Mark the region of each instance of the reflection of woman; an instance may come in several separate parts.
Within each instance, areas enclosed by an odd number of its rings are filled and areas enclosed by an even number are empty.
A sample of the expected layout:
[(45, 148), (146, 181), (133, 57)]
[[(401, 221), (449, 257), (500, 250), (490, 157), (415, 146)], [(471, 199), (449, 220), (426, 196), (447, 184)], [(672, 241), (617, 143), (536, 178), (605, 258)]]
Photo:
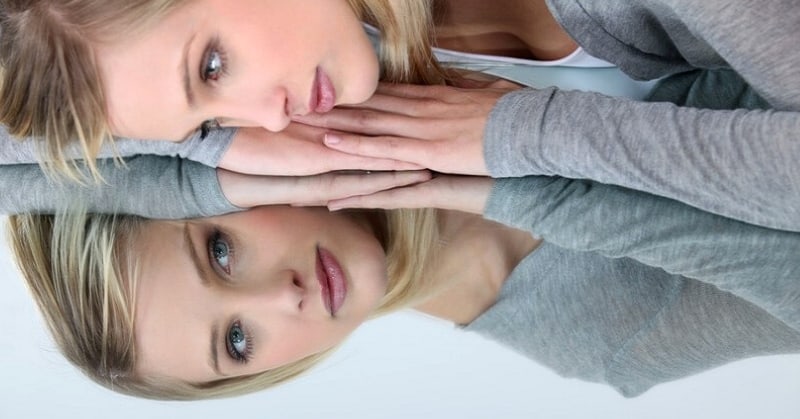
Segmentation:
[(667, 199), (606, 185), (555, 178), (528, 177), (515, 179), (439, 178), (427, 184), (437, 206), (460, 206), (469, 211), (485, 207), (485, 217), (540, 235), (545, 241), (466, 213), (445, 209), (436, 219), (431, 212), (387, 212), (332, 213), (318, 208), (264, 207), (230, 215), (181, 222), (145, 220), (120, 216), (12, 217), (11, 228), (17, 259), (60, 347), (68, 358), (96, 381), (118, 391), (159, 398), (201, 398), (261, 389), (305, 370), (378, 308), (385, 310), (409, 305), (500, 341), (565, 375), (609, 384), (626, 396), (637, 395), (654, 385), (741, 358), (800, 351), (800, 318), (798, 290), (800, 235), (766, 229), (709, 214)]
[[(748, 2), (708, 2), (687, 4), (674, 0), (596, 5), (574, 0), (508, 1), (488, 7), (482, 2), (435, 2), (443, 6), (436, 30), (440, 45), (479, 52), (551, 59), (570, 57), (576, 43), (640, 79), (676, 75), (670, 79), (688, 98), (662, 88), (656, 97), (693, 105), (694, 92), (723, 97), (699, 105), (718, 107), (775, 107), (783, 112), (743, 111), (701, 111), (693, 108), (617, 100), (586, 93), (527, 90), (506, 96), (489, 118), (486, 145), (480, 137), (489, 111), (504, 91), (490, 97), (472, 114), (461, 117), (459, 105), (476, 103), (460, 94), (447, 93), (446, 107), (429, 119), (403, 120), (419, 107), (416, 100), (389, 101), (386, 94), (369, 103), (371, 119), (355, 114), (355, 121), (378, 121), (374, 126), (357, 126), (349, 116), (346, 126), (388, 136), (448, 140), (454, 131), (472, 134), (473, 146), (440, 146), (449, 152), (380, 154), (417, 161), (438, 170), (508, 176), (501, 162), (515, 162), (525, 155), (531, 174), (551, 174), (600, 180), (668, 196), (714, 212), (766, 226), (795, 230), (799, 195), (796, 188), (797, 124), (797, 56), (783, 53), (793, 48), (798, 16), (792, 2), (775, 2), (755, 13)], [(186, 2), (188, 13), (165, 14), (179, 3), (125, 2), (125, 8), (103, 1), (105, 27), (72, 25), (85, 37), (53, 37), (64, 42), (95, 40), (78, 48), (63, 48), (76, 53), (95, 47), (103, 84), (83, 65), (65, 67), (78, 73), (45, 79), (37, 73), (61, 69), (35, 48), (12, 48), (16, 42), (36, 42), (16, 29), (65, 28), (40, 17), (67, 16), (71, 13), (42, 13), (51, 2), (43, 1), (24, 14), (14, 1), (5, 6), (3, 66), (18, 78), (4, 85), (3, 101), (16, 100), (13, 106), (1, 106), (4, 121), (17, 136), (48, 132), (52, 145), (67, 138), (81, 138), (94, 145), (109, 128), (114, 134), (153, 138), (181, 138), (201, 124), (259, 125), (274, 130), (310, 110), (327, 111), (335, 89), (335, 104), (355, 103), (370, 96), (375, 79), (374, 57), (355, 21), (343, 7), (343, 2), (282, 4), (277, 2), (237, 3), (237, 7), (212, 1)], [(217, 130), (202, 142), (199, 135), (173, 149), (141, 144), (141, 151), (177, 154), (242, 173), (311, 174), (338, 168), (387, 169), (405, 167), (395, 160), (360, 159), (321, 147), (321, 131), (285, 136), (274, 142), (264, 132)], [(428, 68), (424, 3), (350, 1), (351, 6), (386, 33), (382, 54), (399, 65), (387, 67), (387, 78), (398, 82), (403, 69)], [(179, 17), (211, 23), (198, 29), (203, 43), (187, 50), (180, 31), (193, 23)], [(71, 100), (88, 107), (80, 114), (39, 112), (36, 105), (72, 110)], [(91, 88), (65, 92), (59, 80), (84, 80)], [(147, 24), (148, 32), (133, 37), (122, 29)], [(304, 122), (338, 127), (331, 119), (345, 111), (334, 111), (327, 122), (308, 118)], [(357, 153), (346, 138), (335, 149)], [(298, 33), (298, 25), (318, 29), (311, 41), (308, 30)], [(301, 15), (314, 23), (298, 23), (288, 17)], [(188, 73), (177, 58), (191, 58)], [(333, 90), (313, 81), (331, 79)], [(376, 117), (376, 109), (388, 112), (391, 118)], [(343, 18), (334, 29), (329, 15)], [(97, 148), (89, 144), (83, 151), (93, 155)], [(486, 155), (498, 158), (484, 163), (481, 148)], [(234, 25), (240, 35), (224, 33)], [(394, 151), (407, 149), (392, 141)], [(305, 105), (313, 95), (317, 105)], [(80, 136), (74, 121), (82, 121)], [(47, 116), (68, 119), (47, 121)]]
[[(297, 374), (360, 322), (380, 300), (382, 280), (361, 279), (355, 268), (364, 265), (378, 273), (386, 248), (389, 289), (383, 309), (408, 304), (502, 340), (564, 374), (610, 383), (625, 395), (635, 395), (655, 384), (746, 356), (795, 351), (798, 345), (795, 291), (797, 236), (723, 219), (668, 200), (588, 182), (543, 178), (491, 180), (440, 177), (419, 187), (432, 202), (401, 201), (400, 205), (437, 207), (478, 213), (486, 206), (485, 216), (542, 236), (542, 244), (525, 235), (458, 212), (443, 212), (438, 220), (432, 212), (389, 212), (385, 228), (382, 213), (328, 214), (317, 210), (269, 208), (182, 224), (104, 216), (74, 217), (21, 216), (13, 219), (11, 229), (19, 262), (66, 355), (95, 379), (114, 389), (151, 397), (194, 398), (257, 389)], [(168, 128), (184, 133), (207, 118), (225, 116), (240, 124), (242, 119), (217, 114), (218, 106), (247, 105), (224, 95), (226, 75), (237, 88), (233, 48), (228, 43), (229, 73), (221, 73), (223, 24), (207, 43), (182, 45), (203, 79), (201, 85), (190, 70), (188, 96), (183, 79), (155, 64), (170, 57), (140, 44), (141, 51), (156, 52), (146, 66), (129, 67), (115, 74), (147, 82), (115, 85), (118, 89), (157, 87), (164, 97), (143, 107), (151, 111), (147, 120), (135, 121), (144, 114), (124, 112), (110, 118), (121, 134), (146, 136), (148, 129)], [(283, 97), (283, 107), (265, 106), (262, 116), (273, 130), (288, 122), (286, 110), (306, 101), (289, 100), (288, 90), (252, 89)], [(332, 297), (317, 300), (312, 272), (318, 259), (329, 282), (346, 276), (348, 293), (344, 296), (341, 285), (329, 285)], [(277, 26), (305, 2), (247, 2), (256, 8), (268, 5)], [(410, 69), (422, 82), (440, 79), (421, 53)], [(326, 28), (342, 11), (338, 2), (314, 2)], [(319, 110), (328, 110), (326, 82), (312, 81), (308, 84)], [(284, 64), (278, 59), (274, 68), (243, 67), (256, 86)], [(136, 108), (133, 97), (148, 101), (151, 95), (114, 95), (112, 110)], [(193, 102), (202, 111), (179, 113), (162, 107), (172, 99)], [(184, 329), (163, 323), (166, 315), (204, 322)], [(211, 14), (217, 24), (238, 10), (228, 2)], [(404, 81), (411, 77), (398, 66), (388, 68), (389, 80)], [(223, 278), (232, 274), (232, 282), (200, 281), (210, 269)], [(296, 341), (286, 330), (296, 323), (300, 332), (319, 331)], [(196, 1), (190, 9), (204, 17), (203, 7), (222, 3)], [(200, 262), (197, 274), (186, 264), (192, 249)], [(319, 310), (326, 299), (343, 322)], [(160, 22), (170, 28), (182, 28), (179, 18), (191, 13)], [(348, 84), (337, 96), (358, 102)], [(324, 78), (312, 65), (306, 81)], [(151, 36), (163, 44), (170, 37), (156, 30)], [(179, 303), (203, 299), (201, 310)], [(221, 378), (207, 362), (216, 353), (210, 364), (231, 377)], [(346, 28), (359, 22), (343, 13)], [(353, 263), (349, 252), (363, 244), (358, 256)], [(193, 274), (200, 284), (178, 281)], [(391, 26), (378, 25), (391, 40)], [(315, 307), (322, 317), (305, 317)], [(234, 363), (248, 355), (252, 358), (242, 366)], [(298, 51), (289, 40), (282, 47)], [(197, 18), (198, 33), (207, 34)], [(253, 92), (236, 89), (244, 98)], [(236, 136), (253, 134), (243, 128)], [(300, 232), (299, 225), (315, 226)], [(170, 275), (167, 281), (149, 280)], [(123, 56), (109, 62), (125, 63)], [(305, 74), (293, 66), (293, 75)]]

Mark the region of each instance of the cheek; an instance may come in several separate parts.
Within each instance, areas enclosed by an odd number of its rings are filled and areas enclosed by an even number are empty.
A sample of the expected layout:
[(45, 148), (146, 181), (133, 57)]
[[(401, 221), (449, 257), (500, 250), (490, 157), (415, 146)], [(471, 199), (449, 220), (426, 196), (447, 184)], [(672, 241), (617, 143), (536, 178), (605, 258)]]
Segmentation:
[[(318, 354), (333, 348), (342, 343), (354, 328), (350, 325), (331, 323), (321, 324), (295, 322), (297, 323), (287, 323), (285, 328), (273, 329), (268, 339), (274, 339), (273, 344), (267, 344), (265, 348), (269, 354), (268, 368), (273, 368), (283, 366), (300, 360), (312, 355)], [(256, 347), (260, 346), (256, 341)]]

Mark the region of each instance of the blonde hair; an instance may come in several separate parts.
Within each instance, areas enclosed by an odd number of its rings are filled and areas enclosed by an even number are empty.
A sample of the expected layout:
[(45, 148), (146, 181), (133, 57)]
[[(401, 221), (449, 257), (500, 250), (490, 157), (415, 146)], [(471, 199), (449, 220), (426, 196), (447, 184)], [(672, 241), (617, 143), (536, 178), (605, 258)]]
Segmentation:
[[(137, 216), (89, 214), (75, 210), (55, 215), (31, 214), (10, 216), (8, 222), (9, 241), (18, 265), (56, 343), (66, 358), (96, 383), (118, 392), (153, 399), (187, 400), (230, 396), (260, 390), (288, 380), (306, 371), (328, 355), (330, 350), (266, 372), (205, 383), (190, 383), (172, 379), (142, 376), (135, 373), (136, 359), (134, 312), (138, 260), (132, 250), (147, 220)], [(424, 299), (432, 288), (425, 273), (435, 258), (438, 233), (435, 210), (401, 210), (385, 212), (383, 240), (387, 255), (388, 289), (375, 315), (399, 309)]]
[(82, 182), (88, 174), (96, 180), (101, 180), (94, 161), (102, 145), (111, 139), (106, 117), (107, 113), (101, 78), (91, 45), (96, 42), (103, 42), (141, 30), (185, 1), (183, 0), (4, 0), (0, 6), (0, 123), (6, 125), (10, 135), (36, 142), (40, 161), (50, 174), (62, 174), (74, 181)]
[[(107, 122), (107, 111), (100, 73), (91, 46), (95, 42), (105, 42), (140, 31), (182, 4), (186, 0), (4, 0), (0, 6), (0, 123), (6, 125), (11, 136), (36, 142), (41, 162), (51, 175), (57, 173), (82, 183), (87, 172), (96, 180), (101, 180), (95, 160), (104, 142), (114, 143)], [(440, 82), (437, 66), (430, 53), (427, 36), (430, 32), (430, 1), (380, 0), (347, 0), (355, 12), (365, 20), (378, 26), (385, 32), (380, 58), (385, 65), (383, 75), (390, 79), (426, 83)]]
[[(260, 390), (292, 378), (306, 371), (326, 356), (328, 351), (279, 368), (257, 374), (200, 384), (138, 376), (134, 373), (136, 356), (133, 315), (136, 263), (129, 250), (145, 220), (134, 216), (89, 214), (79, 211), (55, 215), (22, 215), (9, 217), (9, 238), (18, 264), (57, 344), (68, 359), (96, 382), (115, 391), (146, 398), (187, 400), (228, 396)], [(430, 27), (430, 8), (428, 2), (399, 0), (348, 0), (360, 18), (380, 28), (385, 35), (381, 49), (383, 80), (402, 82), (441, 83), (445, 78), (432, 56), (428, 35)], [(382, 238), (386, 249), (389, 287), (376, 314), (384, 313), (413, 304), (425, 298), (433, 289), (425, 271), (434, 263), (438, 244), (438, 215), (434, 209), (419, 210), (398, 210), (385, 212), (385, 230)]]

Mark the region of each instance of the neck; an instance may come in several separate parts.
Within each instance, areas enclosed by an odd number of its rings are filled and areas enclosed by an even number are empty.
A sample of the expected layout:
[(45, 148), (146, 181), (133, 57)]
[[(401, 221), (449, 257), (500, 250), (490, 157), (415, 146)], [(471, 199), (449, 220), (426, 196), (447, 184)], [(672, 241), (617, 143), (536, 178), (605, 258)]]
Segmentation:
[(430, 298), (414, 308), (420, 311), (461, 324), (469, 323), (494, 304), (502, 286), (511, 272), (522, 259), (536, 248), (540, 242), (526, 232), (513, 229), (484, 219), (479, 216), (452, 211), (444, 211), (441, 216), (441, 241), (442, 245), (437, 264), (431, 273), (437, 292)]
[(555, 20), (546, 5), (545, 0), (496, 0), (491, 2), (483, 0), (434, 0), (436, 45), (443, 48), (467, 52), (544, 60), (552, 60), (565, 57), (576, 49), (577, 45)]

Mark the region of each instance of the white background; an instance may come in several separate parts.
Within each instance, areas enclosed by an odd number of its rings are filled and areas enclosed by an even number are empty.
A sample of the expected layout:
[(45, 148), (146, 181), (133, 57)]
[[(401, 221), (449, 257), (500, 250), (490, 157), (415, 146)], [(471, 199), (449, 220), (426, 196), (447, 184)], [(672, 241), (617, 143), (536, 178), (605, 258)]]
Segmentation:
[(411, 312), (399, 313), (369, 322), (333, 357), (307, 376), (275, 389), (240, 398), (201, 402), (153, 402), (116, 395), (88, 381), (67, 364), (52, 344), (3, 242), (0, 248), (0, 317), (2, 331), (0, 342), (0, 418), (111, 418), (115, 419), (200, 418), (233, 419), (258, 418), (370, 418), (481, 418), (695, 418), (800, 418), (800, 355), (778, 356), (746, 360), (679, 381), (658, 386), (637, 398), (627, 400), (605, 386), (560, 378), (536, 364), (475, 335), (454, 330), (449, 324)]

